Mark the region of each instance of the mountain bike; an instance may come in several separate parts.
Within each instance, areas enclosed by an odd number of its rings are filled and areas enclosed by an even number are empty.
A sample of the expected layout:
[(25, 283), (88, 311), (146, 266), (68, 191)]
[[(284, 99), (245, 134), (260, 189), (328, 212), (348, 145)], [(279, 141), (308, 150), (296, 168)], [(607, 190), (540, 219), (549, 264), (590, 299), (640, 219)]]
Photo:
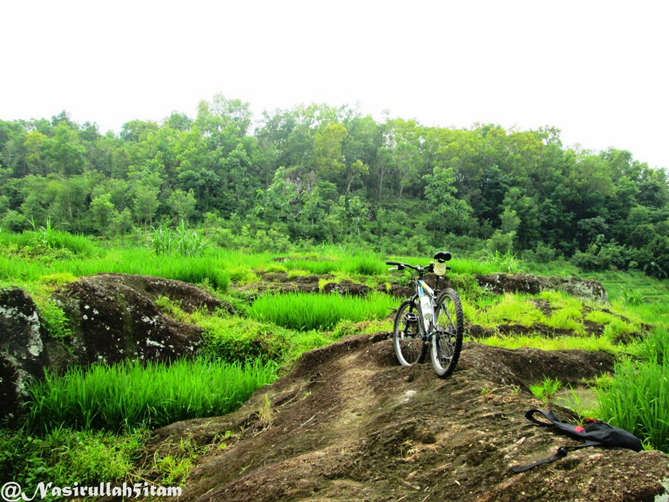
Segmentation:
[[(391, 270), (401, 270), (409, 269), (412, 275), (412, 284), (417, 292), (411, 298), (402, 302), (396, 314), (393, 332), (393, 342), (397, 358), (401, 365), (408, 366), (423, 362), (429, 347), (434, 369), (438, 376), (445, 378), (452, 374), (458, 362), (462, 346), (464, 327), (464, 319), (461, 302), (458, 294), (453, 288), (438, 289), (440, 280), (450, 268), (444, 263), (452, 258), (450, 252), (440, 251), (433, 256), (436, 261), (424, 267), (389, 261), (385, 264), (394, 266)], [(428, 273), (433, 273), (438, 277), (434, 290), (424, 282), (424, 276)]]

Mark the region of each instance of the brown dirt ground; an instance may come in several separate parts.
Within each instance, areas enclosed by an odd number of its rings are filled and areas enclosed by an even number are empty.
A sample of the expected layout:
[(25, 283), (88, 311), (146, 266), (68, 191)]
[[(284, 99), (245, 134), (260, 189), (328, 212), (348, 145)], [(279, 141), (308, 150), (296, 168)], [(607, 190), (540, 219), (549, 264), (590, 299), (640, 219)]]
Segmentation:
[[(637, 452), (619, 449), (589, 448), (570, 453), (565, 459), (516, 475), (509, 468), (553, 455), (559, 446), (579, 443), (531, 424), (523, 417), (526, 410), (542, 406), (529, 391), (528, 386), (548, 376), (572, 384), (611, 370), (614, 362), (611, 354), (580, 351), (547, 352), (531, 349), (509, 350), (471, 343), (465, 344), (459, 365), (451, 379), (438, 379), (429, 364), (408, 368), (398, 367), (391, 343), (384, 334), (351, 336), (333, 345), (304, 354), (288, 374), (257, 392), (239, 411), (222, 417), (181, 422), (159, 430), (145, 453), (147, 457), (187, 438), (201, 445), (212, 443), (228, 430), (232, 432), (226, 448), (213, 448), (199, 460), (189, 476), (180, 501), (411, 501), (426, 502), (444, 500), (491, 501), (651, 501), (664, 491), (662, 481), (669, 478), (669, 457), (657, 451)], [(560, 419), (577, 421), (571, 410), (553, 406)]]

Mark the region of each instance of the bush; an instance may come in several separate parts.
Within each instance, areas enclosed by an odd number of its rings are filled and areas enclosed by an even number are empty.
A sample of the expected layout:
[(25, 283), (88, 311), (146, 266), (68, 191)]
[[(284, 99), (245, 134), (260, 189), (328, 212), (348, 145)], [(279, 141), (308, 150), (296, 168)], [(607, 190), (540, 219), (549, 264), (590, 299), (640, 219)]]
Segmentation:
[(486, 240), (486, 247), (492, 254), (508, 254), (512, 252), (516, 233), (515, 232), (503, 233), (501, 230), (497, 230), (490, 239)]
[(200, 257), (205, 247), (203, 239), (193, 230), (187, 230), (183, 221), (182, 221), (177, 229), (173, 230), (166, 224), (154, 230), (152, 242), (153, 248), (156, 255), (167, 255), (175, 253), (185, 257)]
[(629, 251), (622, 245), (618, 245), (614, 239), (605, 244), (603, 235), (599, 235), (594, 243), (592, 243), (585, 252), (576, 251), (570, 262), (585, 271), (603, 271), (613, 268), (623, 269), (627, 268), (628, 258), (630, 255)]
[(534, 250), (526, 250), (523, 254), (525, 260), (536, 263), (540, 263), (544, 264), (549, 263), (556, 259), (557, 251), (548, 245), (547, 245), (542, 242), (539, 242)]

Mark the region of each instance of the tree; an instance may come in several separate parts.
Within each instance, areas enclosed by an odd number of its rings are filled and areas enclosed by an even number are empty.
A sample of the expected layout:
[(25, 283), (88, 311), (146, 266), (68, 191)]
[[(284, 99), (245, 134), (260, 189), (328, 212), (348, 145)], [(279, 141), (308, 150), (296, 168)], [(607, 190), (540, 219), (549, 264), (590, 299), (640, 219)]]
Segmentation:
[(109, 194), (102, 194), (93, 199), (90, 205), (90, 209), (91, 217), (93, 221), (94, 227), (99, 233), (103, 235), (108, 234), (111, 230), (111, 225), (116, 213), (114, 205), (110, 200), (112, 196)]
[(182, 189), (177, 189), (172, 192), (168, 198), (167, 202), (175, 215), (181, 220), (189, 220), (195, 212), (195, 209), (197, 202), (192, 189), (185, 193)]
[(342, 124), (336, 123), (331, 123), (316, 132), (314, 136), (314, 167), (319, 178), (334, 182), (341, 180), (346, 167), (342, 151), (342, 143), (347, 134), (347, 130)]
[(429, 202), (430, 212), (430, 218), (427, 229), (440, 232), (460, 232), (465, 229), (473, 209), (463, 200), (456, 198), (457, 190), (454, 185), (455, 177), (453, 168), (433, 167), (433, 174), (422, 177), (426, 181), (425, 192), (425, 198)]
[(124, 244), (124, 238), (127, 233), (132, 229), (133, 225), (132, 216), (130, 210), (126, 208), (119, 213), (116, 213), (113, 220), (113, 224), (114, 230), (116, 234), (121, 236), (122, 244)]
[(80, 142), (77, 132), (70, 127), (67, 122), (63, 121), (54, 127), (55, 136), (48, 141), (46, 145), (46, 157), (56, 171), (68, 176), (79, 174), (83, 172), (86, 164), (85, 153), (85, 148)]
[(158, 198), (159, 190), (145, 185), (136, 185), (133, 201), (133, 208), (136, 219), (145, 226), (147, 223), (152, 223), (152, 220), (158, 208), (159, 204)]

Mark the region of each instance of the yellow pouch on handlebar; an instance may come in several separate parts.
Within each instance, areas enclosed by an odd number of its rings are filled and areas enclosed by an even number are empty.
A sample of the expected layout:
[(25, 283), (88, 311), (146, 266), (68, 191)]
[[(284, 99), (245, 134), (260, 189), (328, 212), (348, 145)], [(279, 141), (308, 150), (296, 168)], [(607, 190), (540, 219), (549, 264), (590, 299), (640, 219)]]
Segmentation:
[(444, 276), (446, 272), (447, 269), (445, 263), (440, 263), (438, 262), (434, 264), (433, 269), (435, 275), (440, 276)]

